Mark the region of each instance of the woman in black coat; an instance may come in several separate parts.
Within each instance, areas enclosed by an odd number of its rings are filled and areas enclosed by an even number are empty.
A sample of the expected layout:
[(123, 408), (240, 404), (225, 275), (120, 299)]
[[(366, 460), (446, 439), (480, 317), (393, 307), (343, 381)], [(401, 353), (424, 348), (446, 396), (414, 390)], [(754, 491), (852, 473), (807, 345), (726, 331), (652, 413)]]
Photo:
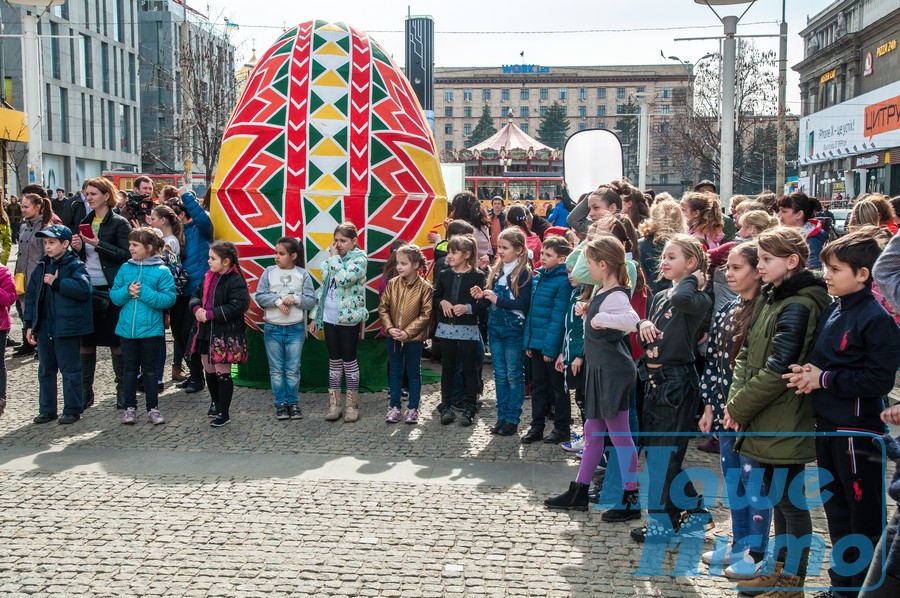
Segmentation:
[(118, 199), (118, 193), (112, 182), (105, 178), (97, 178), (86, 181), (84, 192), (88, 203), (93, 211), (85, 216), (78, 231), (74, 231), (72, 245), (84, 262), (94, 288), (92, 298), (94, 326), (93, 333), (83, 336), (81, 342), (82, 382), (86, 408), (94, 403), (93, 385), (96, 366), (96, 346), (106, 346), (110, 348), (116, 385), (117, 408), (123, 408), (121, 385), (124, 366), (118, 337), (115, 333), (120, 308), (109, 300), (109, 290), (119, 269), (130, 257), (128, 236), (132, 229), (127, 220), (113, 211)]

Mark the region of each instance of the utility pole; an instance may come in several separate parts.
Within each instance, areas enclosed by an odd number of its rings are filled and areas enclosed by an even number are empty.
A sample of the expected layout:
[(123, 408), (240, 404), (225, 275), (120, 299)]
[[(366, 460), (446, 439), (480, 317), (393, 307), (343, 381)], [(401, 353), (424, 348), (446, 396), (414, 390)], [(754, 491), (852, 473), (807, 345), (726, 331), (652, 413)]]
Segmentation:
[(181, 125), (183, 142), (181, 147), (184, 154), (184, 186), (192, 189), (193, 126), (191, 106), (191, 95), (189, 91), (190, 81), (189, 73), (190, 61), (190, 46), (189, 27), (187, 19), (187, 0), (182, 0), (184, 16), (181, 26), (181, 77), (182, 99), (182, 120)]
[(645, 96), (639, 96), (639, 125), (638, 148), (638, 168), (639, 176), (638, 187), (642, 190), (646, 188), (646, 175), (649, 152), (649, 104)]
[(786, 0), (782, 0), (782, 19), (780, 25), (778, 96), (777, 127), (777, 147), (775, 193), (779, 195), (784, 194), (785, 178), (786, 146), (786, 77), (787, 55), (787, 43)]
[(27, 184), (37, 183), (43, 185), (42, 150), (42, 118), (41, 85), (42, 75), (39, 42), (37, 31), (38, 17), (27, 9), (22, 19), (23, 43), (23, 71), (24, 103), (28, 124)]

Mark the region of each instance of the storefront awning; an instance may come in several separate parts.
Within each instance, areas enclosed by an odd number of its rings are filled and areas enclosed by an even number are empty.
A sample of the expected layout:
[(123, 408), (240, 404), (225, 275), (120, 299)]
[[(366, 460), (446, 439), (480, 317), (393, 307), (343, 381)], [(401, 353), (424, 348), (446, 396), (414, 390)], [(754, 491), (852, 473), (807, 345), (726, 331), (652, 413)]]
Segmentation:
[(0, 140), (5, 140), (19, 142), (28, 142), (28, 130), (26, 116), (23, 112), (0, 107)]

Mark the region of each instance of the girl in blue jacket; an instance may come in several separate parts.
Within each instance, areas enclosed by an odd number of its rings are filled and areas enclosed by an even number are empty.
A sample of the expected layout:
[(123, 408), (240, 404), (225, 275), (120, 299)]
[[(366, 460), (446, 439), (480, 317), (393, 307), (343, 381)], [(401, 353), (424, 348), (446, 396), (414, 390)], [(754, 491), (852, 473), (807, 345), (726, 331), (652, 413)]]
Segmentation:
[(139, 369), (147, 382), (144, 386), (148, 419), (154, 426), (166, 422), (158, 408), (158, 386), (151, 382), (157, 380), (157, 355), (164, 340), (164, 311), (174, 305), (176, 298), (176, 287), (171, 271), (159, 255), (164, 245), (164, 240), (150, 227), (142, 227), (131, 232), (128, 237), (131, 258), (120, 267), (110, 291), (110, 300), (122, 308), (115, 332), (120, 337), (124, 363), (123, 386), (123, 395), (125, 410), (122, 420), (123, 424), (134, 424), (136, 419), (136, 392)]

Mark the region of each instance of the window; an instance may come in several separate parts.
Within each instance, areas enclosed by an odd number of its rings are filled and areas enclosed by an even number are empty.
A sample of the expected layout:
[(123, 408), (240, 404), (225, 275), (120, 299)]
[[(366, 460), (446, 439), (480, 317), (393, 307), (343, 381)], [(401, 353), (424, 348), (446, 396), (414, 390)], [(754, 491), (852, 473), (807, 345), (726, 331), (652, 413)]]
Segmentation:
[(668, 157), (664, 156), (660, 158), (660, 167), (665, 169), (669, 167), (669, 161)]
[(93, 59), (91, 38), (86, 35), (83, 38), (83, 56), (81, 62), (81, 74), (82, 78), (81, 85), (88, 88), (93, 88), (92, 63)]
[(666, 86), (662, 88), (661, 93), (661, 97), (664, 99), (669, 99), (671, 96), (671, 87), (667, 86)]
[(471, 118), (472, 116), (472, 110), (470, 106), (465, 106), (463, 109), (463, 116), (467, 118)]
[(446, 90), (444, 94), (445, 100), (445, 102), (452, 102), (453, 100), (454, 94), (453, 90)]
[(597, 91), (597, 99), (601, 100), (605, 100), (606, 98), (606, 88), (598, 88)]
[(101, 60), (102, 82), (102, 91), (105, 93), (109, 93), (110, 89), (109, 72), (110, 72), (109, 55), (109, 47), (107, 43), (101, 43)]
[(132, 101), (136, 101), (136, 75), (135, 56), (133, 53), (129, 53), (129, 69), (128, 74), (129, 80), (130, 94), (130, 98)]
[(667, 173), (664, 173), (660, 175), (660, 184), (668, 184), (668, 180), (669, 176)]
[(540, 100), (544, 101), (549, 99), (549, 89), (545, 88), (541, 88), (540, 91)]
[(463, 126), (463, 132), (466, 137), (470, 136), (472, 132), (472, 124), (470, 123), (465, 123)]
[(445, 123), (444, 128), (444, 133), (449, 135), (453, 133), (453, 124), (451, 123)]
[(482, 92), (482, 99), (488, 102), (491, 98), (491, 90), (489, 89), (483, 89)]
[(94, 114), (94, 97), (90, 95), (89, 100), (89, 125), (88, 123), (90, 138), (90, 146), (95, 148), (95, 138), (94, 125), (95, 119)]
[(453, 107), (451, 106), (445, 106), (444, 111), (444, 116), (449, 118), (453, 117)]
[(520, 109), (520, 117), (523, 118), (529, 118), (529, 107), (527, 106), (521, 106)]
[[(120, 133), (120, 149), (124, 152), (130, 152), (131, 144), (131, 115), (129, 106), (119, 105), (119, 121), (121, 130)], [(193, 147), (196, 147), (196, 142)]]
[(62, 86), (59, 91), (60, 95), (59, 112), (59, 119), (60, 141), (64, 143), (68, 143), (69, 139), (68, 124), (69, 126), (68, 107), (68, 90)]
[(587, 126), (587, 124), (583, 122), (579, 123), (578, 123), (577, 127), (578, 131), (581, 131), (586, 130)]
[(528, 89), (521, 89), (520, 92), (520, 100), (529, 100), (529, 94), (530, 90)]
[(82, 136), (81, 140), (83, 146), (87, 147), (89, 142), (88, 129), (88, 118), (86, 98), (86, 94), (81, 93), (81, 111), (82, 117), (81, 121), (82, 127)]
[(670, 110), (670, 106), (667, 104), (662, 104), (660, 108), (662, 116), (663, 115), (668, 115)]
[(464, 89), (463, 92), (463, 98), (464, 102), (471, 102), (472, 98), (472, 90), (470, 89)]
[(583, 106), (578, 106), (577, 113), (578, 111), (578, 117), (582, 118), (586, 117), (586, 106), (581, 105)]
[(636, 93), (645, 93), (645, 86), (637, 86), (636, 89)]
[(447, 150), (452, 150), (453, 148), (453, 141), (451, 140), (445, 140), (444, 145), (444, 149)]
[(598, 117), (602, 117), (606, 116), (606, 106), (598, 106), (597, 109), (597, 115)]
[(51, 21), (50, 26), (50, 50), (51, 76), (56, 79), (61, 79), (60, 51), (59, 44), (59, 28), (57, 23)]
[(661, 133), (669, 133), (669, 131), (670, 127), (668, 122), (663, 122), (661, 125), (660, 129)]
[(587, 92), (586, 88), (580, 88), (579, 91), (578, 95), (579, 97), (579, 101), (586, 101), (587, 97)]
[(616, 114), (619, 115), (626, 114), (626, 106), (622, 104), (617, 104), (616, 109)]
[(529, 127), (528, 123), (522, 123), (520, 126), (520, 128), (523, 132), (527, 134), (529, 131)]
[(541, 105), (539, 108), (539, 116), (541, 117), (545, 117), (549, 108), (545, 105)]
[(617, 87), (616, 90), (616, 99), (619, 100), (625, 99), (625, 88), (623, 87)]
[(114, 102), (108, 101), (107, 105), (108, 143), (108, 149), (115, 150), (117, 146), (116, 141), (116, 106)]
[(114, 5), (116, 28), (116, 41), (121, 42), (125, 42), (125, 24), (126, 18), (125, 13), (124, 0), (114, 0), (115, 4)]
[(52, 88), (50, 84), (45, 84), (46, 102), (46, 113), (44, 121), (46, 128), (46, 133), (48, 141), (53, 141), (52, 110), (53, 103), (52, 102)]
[(559, 100), (563, 102), (567, 101), (568, 90), (564, 88), (560, 88), (558, 94), (559, 92)]
[(501, 92), (501, 100), (502, 102), (506, 102), (510, 100), (510, 90), (508, 89), (502, 89)]

